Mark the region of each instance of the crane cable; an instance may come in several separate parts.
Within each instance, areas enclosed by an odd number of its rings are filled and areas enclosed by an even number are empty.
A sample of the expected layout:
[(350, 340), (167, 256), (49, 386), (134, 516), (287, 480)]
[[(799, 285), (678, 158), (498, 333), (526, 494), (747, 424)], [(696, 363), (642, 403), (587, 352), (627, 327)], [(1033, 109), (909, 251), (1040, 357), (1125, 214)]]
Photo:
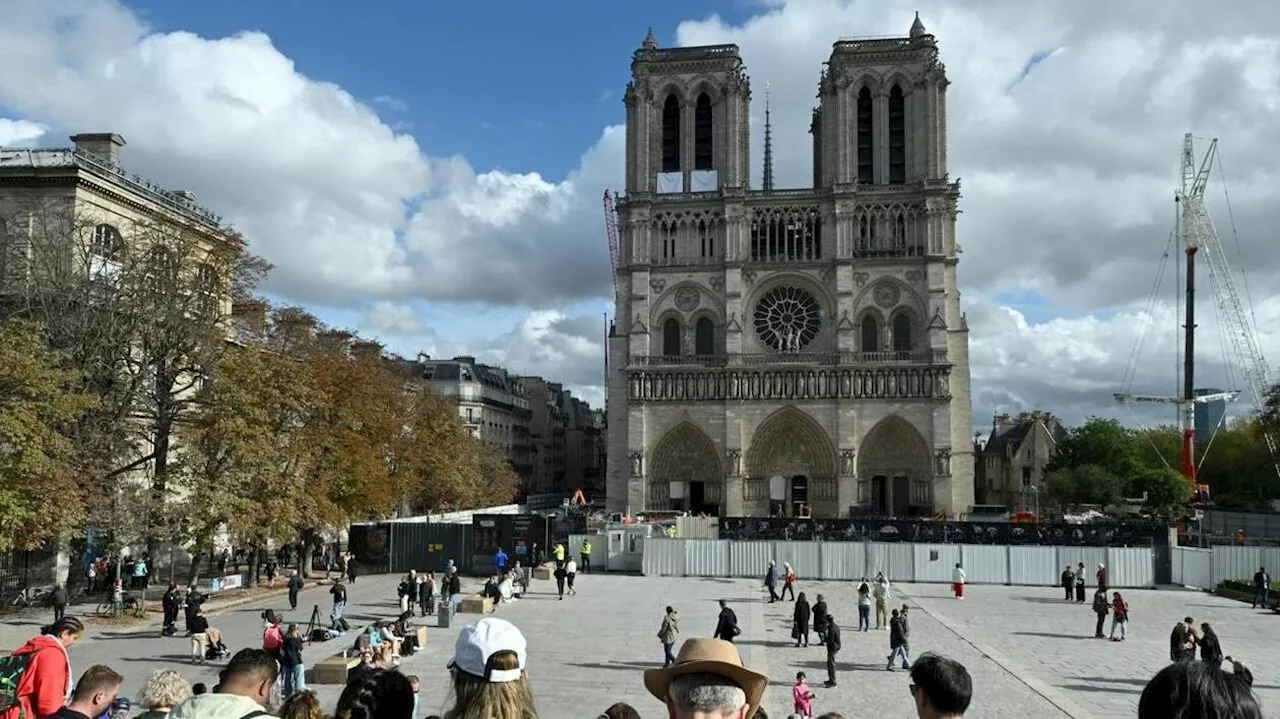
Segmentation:
[(1164, 275), (1169, 263), (1172, 245), (1175, 240), (1175, 232), (1171, 230), (1151, 287), (1143, 313), (1143, 322), (1133, 345), (1122, 382), (1122, 388), (1125, 393), (1130, 393), (1136, 375), (1143, 345), (1154, 314)]

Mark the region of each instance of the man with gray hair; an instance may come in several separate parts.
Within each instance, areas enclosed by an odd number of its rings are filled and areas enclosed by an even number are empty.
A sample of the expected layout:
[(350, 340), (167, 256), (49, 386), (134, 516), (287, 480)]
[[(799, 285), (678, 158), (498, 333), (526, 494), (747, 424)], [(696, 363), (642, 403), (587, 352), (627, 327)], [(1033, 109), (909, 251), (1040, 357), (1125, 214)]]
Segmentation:
[(669, 719), (750, 719), (757, 711), (768, 684), (767, 677), (744, 667), (737, 649), (732, 643), (717, 639), (688, 639), (682, 646), (674, 664), (666, 668), (646, 670), (643, 682), (652, 695), (667, 705)]

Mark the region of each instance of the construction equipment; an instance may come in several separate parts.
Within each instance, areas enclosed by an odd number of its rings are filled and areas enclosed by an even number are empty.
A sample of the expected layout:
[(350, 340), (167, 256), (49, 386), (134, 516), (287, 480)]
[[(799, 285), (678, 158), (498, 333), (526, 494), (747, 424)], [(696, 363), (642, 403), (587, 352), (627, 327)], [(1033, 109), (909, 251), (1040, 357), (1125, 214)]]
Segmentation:
[[(1181, 397), (1142, 396), (1124, 393), (1114, 395), (1121, 403), (1162, 403), (1179, 405), (1182, 434), (1181, 472), (1197, 491), (1201, 489), (1195, 478), (1198, 466), (1195, 455), (1194, 404), (1221, 400), (1232, 401), (1242, 392), (1234, 391), (1198, 396), (1194, 395), (1195, 309), (1195, 257), (1202, 252), (1209, 270), (1211, 289), (1220, 319), (1256, 410), (1264, 410), (1267, 391), (1270, 386), (1269, 373), (1254, 326), (1225, 255), (1220, 239), (1206, 207), (1204, 194), (1217, 153), (1217, 139), (1211, 140), (1206, 154), (1197, 168), (1193, 137), (1189, 132), (1184, 137), (1181, 161), (1181, 186), (1176, 198), (1179, 204), (1179, 233), (1185, 256), (1186, 268), (1184, 344), (1184, 384)], [(1280, 474), (1276, 443), (1270, 433), (1263, 432), (1276, 472)]]
[(620, 241), (619, 222), (617, 212), (617, 198), (610, 190), (606, 189), (603, 194), (603, 201), (608, 245), (610, 253), (611, 265), (610, 269), (616, 295), (618, 287), (618, 269), (620, 265)]

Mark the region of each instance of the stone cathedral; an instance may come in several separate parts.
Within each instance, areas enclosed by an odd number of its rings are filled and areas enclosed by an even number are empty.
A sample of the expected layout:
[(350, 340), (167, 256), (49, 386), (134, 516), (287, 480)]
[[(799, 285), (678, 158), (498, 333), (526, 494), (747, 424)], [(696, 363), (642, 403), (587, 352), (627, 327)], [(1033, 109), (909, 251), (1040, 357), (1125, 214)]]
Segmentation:
[(632, 78), (626, 89), (626, 193), (618, 201), (620, 244), (615, 320), (608, 342), (609, 454), (607, 500), (610, 512), (680, 509), (722, 516), (959, 516), (971, 510), (973, 493), (968, 329), (959, 304), (955, 231), (959, 185), (947, 176), (946, 76), (936, 41), (917, 17), (907, 36), (836, 41), (819, 81), (818, 103), (812, 114), (813, 186), (774, 189), (768, 109), (760, 189), (751, 187), (749, 155), (749, 82), (737, 45), (661, 48), (650, 34), (632, 58)]

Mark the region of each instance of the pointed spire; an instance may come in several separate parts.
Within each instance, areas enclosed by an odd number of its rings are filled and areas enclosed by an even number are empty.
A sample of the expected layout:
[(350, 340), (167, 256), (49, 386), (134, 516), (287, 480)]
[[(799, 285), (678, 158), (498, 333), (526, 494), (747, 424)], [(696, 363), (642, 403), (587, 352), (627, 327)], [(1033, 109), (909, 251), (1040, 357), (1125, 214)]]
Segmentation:
[(915, 18), (910, 30), (909, 36), (914, 39), (926, 35), (927, 31), (919, 16), (919, 12), (916, 10)]
[(766, 81), (765, 135), (764, 158), (764, 164), (762, 188), (765, 191), (772, 191), (773, 187), (773, 164), (771, 130), (771, 100), (770, 96), (771, 92), (770, 84)]
[(645, 50), (653, 50), (658, 48), (658, 44), (651, 27), (649, 27), (648, 32), (643, 41), (642, 45)]

